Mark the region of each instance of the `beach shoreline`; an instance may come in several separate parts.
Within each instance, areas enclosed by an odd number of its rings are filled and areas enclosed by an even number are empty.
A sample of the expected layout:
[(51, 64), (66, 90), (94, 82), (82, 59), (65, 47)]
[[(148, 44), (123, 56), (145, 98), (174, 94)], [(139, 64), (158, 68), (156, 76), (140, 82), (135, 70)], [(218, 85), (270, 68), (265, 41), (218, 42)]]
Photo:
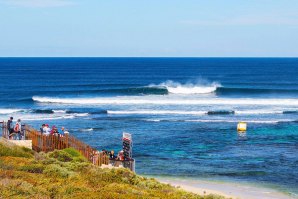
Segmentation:
[(216, 181), (200, 180), (183, 178), (165, 177), (159, 177), (155, 176), (154, 178), (163, 183), (170, 184), (175, 187), (179, 187), (184, 190), (187, 191), (202, 195), (207, 195), (212, 194), (219, 195), (223, 196), (227, 198), (238, 199), (289, 199), (298, 198), (298, 197), (287, 194), (277, 190), (271, 188), (263, 187), (246, 183), (239, 183)]

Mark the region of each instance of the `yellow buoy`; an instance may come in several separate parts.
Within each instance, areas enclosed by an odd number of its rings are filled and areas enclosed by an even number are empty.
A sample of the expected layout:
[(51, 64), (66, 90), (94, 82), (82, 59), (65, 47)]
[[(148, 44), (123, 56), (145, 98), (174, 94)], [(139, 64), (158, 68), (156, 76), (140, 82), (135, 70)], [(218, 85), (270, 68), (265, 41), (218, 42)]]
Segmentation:
[(247, 127), (247, 123), (245, 122), (239, 122), (237, 126), (237, 131), (244, 132), (242, 131), (246, 131)]

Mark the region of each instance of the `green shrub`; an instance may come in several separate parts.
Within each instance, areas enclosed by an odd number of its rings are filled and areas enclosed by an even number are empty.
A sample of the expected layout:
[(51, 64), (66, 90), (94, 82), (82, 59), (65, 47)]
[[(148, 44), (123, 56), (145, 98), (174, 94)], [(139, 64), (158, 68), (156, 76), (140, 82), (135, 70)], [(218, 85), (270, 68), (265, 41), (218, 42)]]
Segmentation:
[(29, 158), (33, 157), (34, 152), (33, 151), (29, 149), (24, 147), (12, 146), (7, 146), (1, 143), (0, 144), (0, 156), (4, 156), (21, 157)]
[(90, 162), (88, 161), (87, 160), (85, 157), (74, 157), (72, 161), (75, 162)]
[(88, 161), (80, 152), (73, 148), (68, 148), (61, 150), (69, 154), (74, 159), (71, 161), (76, 162), (88, 162)]
[(35, 153), (34, 156), (35, 160), (38, 161), (42, 161), (47, 159), (47, 157), (46, 153), (42, 152), (38, 152), (40, 153)]
[(67, 165), (65, 165), (66, 168), (71, 171), (81, 171), (88, 170), (89, 167), (90, 169), (92, 165), (90, 163), (86, 162), (69, 162), (71, 163), (67, 163)]
[(32, 164), (30, 165), (25, 165), (20, 168), (21, 171), (25, 171), (31, 173), (43, 173), (43, 171), (45, 168), (45, 166), (41, 164)]
[(41, 161), (41, 163), (45, 165), (54, 164), (58, 164), (59, 162), (57, 159), (53, 158), (48, 158)]
[(34, 155), (34, 151), (33, 150), (26, 147), (21, 147), (21, 148), (24, 152), (29, 153), (33, 155)]
[(72, 156), (68, 153), (62, 150), (56, 150), (54, 151), (50, 153), (49, 152), (49, 157), (51, 157), (63, 162), (68, 162), (73, 160)]
[(78, 157), (82, 156), (81, 153), (73, 148), (66, 148), (61, 151), (64, 151), (66, 152), (73, 157)]
[(65, 178), (69, 177), (72, 173), (65, 168), (64, 168), (59, 165), (55, 164), (51, 164), (46, 166), (43, 172), (46, 176), (51, 177), (60, 177)]

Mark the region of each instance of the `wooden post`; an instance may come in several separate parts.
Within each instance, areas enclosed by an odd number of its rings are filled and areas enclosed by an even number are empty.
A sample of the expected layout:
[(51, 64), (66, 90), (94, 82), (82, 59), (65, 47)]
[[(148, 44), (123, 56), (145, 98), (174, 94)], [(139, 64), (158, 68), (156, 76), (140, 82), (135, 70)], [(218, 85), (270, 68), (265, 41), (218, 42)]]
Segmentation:
[(68, 148), (69, 146), (69, 134), (67, 134), (69, 133), (65, 134), (64, 139), (65, 137), (65, 147)]

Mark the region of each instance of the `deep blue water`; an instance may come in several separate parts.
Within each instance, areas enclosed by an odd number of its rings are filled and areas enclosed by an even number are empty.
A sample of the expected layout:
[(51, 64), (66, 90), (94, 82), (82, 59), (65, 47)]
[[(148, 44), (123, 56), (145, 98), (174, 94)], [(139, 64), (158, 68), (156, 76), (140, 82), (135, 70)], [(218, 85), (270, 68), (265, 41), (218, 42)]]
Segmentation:
[[(158, 175), (240, 181), (264, 184), (297, 194), (298, 178), (298, 58), (289, 58), (0, 58), (0, 120), (7, 120), (10, 115), (19, 118), (37, 128), (43, 123), (67, 127), (72, 134), (99, 149), (120, 150), (122, 132), (132, 132), (134, 141), (134, 156), (137, 162), (136, 169), (138, 174)], [(236, 127), (238, 121), (248, 121), (248, 130), (246, 134), (237, 134)]]

